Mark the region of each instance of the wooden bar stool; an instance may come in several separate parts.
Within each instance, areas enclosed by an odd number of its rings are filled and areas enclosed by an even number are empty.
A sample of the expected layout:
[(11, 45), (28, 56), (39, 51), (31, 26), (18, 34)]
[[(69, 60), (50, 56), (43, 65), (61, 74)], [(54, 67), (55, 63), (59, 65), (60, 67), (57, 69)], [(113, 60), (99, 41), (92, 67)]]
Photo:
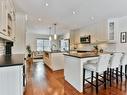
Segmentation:
[[(103, 54), (101, 55), (100, 55), (98, 59), (95, 61), (88, 61), (87, 64), (84, 65), (83, 74), (83, 89), (85, 89), (85, 81), (91, 84), (91, 85), (96, 87), (96, 93), (98, 93), (98, 87), (103, 84), (104, 84), (105, 90), (106, 88), (106, 71), (110, 60), (111, 56), (110, 54)], [(91, 77), (90, 78), (85, 78), (85, 70), (87, 70), (91, 71)], [(93, 82), (93, 78), (95, 78), (95, 82), (96, 81), (95, 85)], [(96, 73), (96, 77), (94, 77), (94, 74), (93, 75), (94, 71)], [(101, 78), (104, 80), (102, 80), (98, 77), (101, 76)], [(99, 80), (101, 83), (102, 84), (99, 84)], [(91, 83), (89, 80), (91, 78)]]
[[(126, 80), (127, 78), (127, 54), (124, 53), (123, 58), (122, 57), (120, 68), (121, 66), (120, 71), (121, 79), (122, 81), (122, 76), (125, 75)], [(123, 70), (124, 70), (124, 71), (123, 72)]]
[[(119, 69), (121, 62), (121, 58), (122, 60), (123, 53), (117, 52), (115, 53), (113, 53), (109, 66), (110, 70), (110, 87), (112, 84), (112, 78), (115, 79), (116, 79), (116, 83), (118, 84), (118, 80), (120, 73), (119, 75), (120, 71), (119, 73)], [(115, 76), (113, 75), (115, 74)], [(114, 72), (115, 70), (115, 73)], [(122, 79), (121, 80), (122, 82)]]

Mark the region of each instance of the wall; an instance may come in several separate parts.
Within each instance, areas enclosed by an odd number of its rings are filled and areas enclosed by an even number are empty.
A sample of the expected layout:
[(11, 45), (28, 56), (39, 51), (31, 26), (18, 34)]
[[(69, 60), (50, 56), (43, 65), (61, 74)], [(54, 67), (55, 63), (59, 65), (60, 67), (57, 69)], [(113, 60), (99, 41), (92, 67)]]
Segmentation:
[[(121, 32), (127, 32), (127, 16), (119, 18), (118, 25), (119, 23), (118, 27), (119, 25), (118, 30), (118, 34), (116, 42), (117, 43), (116, 46), (116, 50), (122, 52), (126, 52), (127, 54), (127, 43), (120, 43), (120, 36)], [(127, 40), (127, 35), (126, 38)]]
[(25, 49), (26, 51), (25, 47), (26, 48), (25, 44), (26, 38), (26, 24), (25, 15), (21, 13), (16, 13), (16, 26), (15, 37), (14, 46), (12, 48), (12, 53), (15, 54), (25, 54)]
[(70, 39), (70, 32), (66, 33), (63, 35), (64, 40), (65, 39)]
[(0, 55), (6, 54), (5, 53), (5, 40), (4, 40), (0, 38)]
[[(31, 50), (34, 51), (38, 50), (37, 49), (37, 45), (36, 47), (37, 44), (36, 41), (37, 43), (37, 38), (47, 38), (48, 40), (49, 36), (47, 35), (37, 34), (33, 33), (28, 30), (26, 33), (26, 45), (30, 45), (31, 46)], [(55, 49), (53, 50), (58, 49), (61, 47), (59, 45), (61, 44), (59, 43), (60, 41), (58, 40), (63, 39), (63, 36), (58, 36), (58, 39), (57, 40), (53, 40), (52, 38), (51, 44), (52, 46), (55, 45), (57, 46), (55, 47), (51, 47)]]
[(37, 34), (33, 33), (31, 33), (27, 31), (26, 34), (26, 45), (30, 45), (31, 46), (31, 50), (34, 51), (36, 51), (37, 50), (36, 45), (37, 38), (48, 38), (48, 36), (44, 35)]

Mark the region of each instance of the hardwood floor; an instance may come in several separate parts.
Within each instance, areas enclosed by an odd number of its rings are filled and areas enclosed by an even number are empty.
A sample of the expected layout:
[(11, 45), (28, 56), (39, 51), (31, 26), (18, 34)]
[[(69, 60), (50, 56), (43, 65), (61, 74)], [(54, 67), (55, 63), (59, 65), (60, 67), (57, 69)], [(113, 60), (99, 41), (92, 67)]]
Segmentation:
[[(27, 81), (26, 88), (24, 92), (24, 95), (96, 95), (95, 90), (94, 88), (89, 88), (85, 90), (84, 94), (82, 93), (80, 93), (74, 89), (71, 85), (64, 80), (64, 75), (63, 70), (59, 71), (53, 72), (41, 62), (38, 62), (28, 65), (27, 70)], [(123, 84), (115, 85), (115, 84), (111, 87), (108, 86), (106, 90), (103, 87), (103, 86), (99, 88), (99, 92), (98, 95), (127, 95), (127, 90), (126, 85), (127, 87), (127, 81), (125, 82), (121, 83)]]

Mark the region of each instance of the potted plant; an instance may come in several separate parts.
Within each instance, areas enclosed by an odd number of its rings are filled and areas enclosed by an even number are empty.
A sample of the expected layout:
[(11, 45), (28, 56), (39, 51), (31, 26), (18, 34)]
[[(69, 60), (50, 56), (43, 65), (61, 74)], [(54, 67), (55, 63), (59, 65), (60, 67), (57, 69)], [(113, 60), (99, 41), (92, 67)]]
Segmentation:
[(93, 45), (95, 53), (98, 53), (98, 46), (96, 44), (94, 47)]
[(28, 53), (28, 57), (31, 57), (31, 49), (30, 45), (27, 45), (26, 49)]

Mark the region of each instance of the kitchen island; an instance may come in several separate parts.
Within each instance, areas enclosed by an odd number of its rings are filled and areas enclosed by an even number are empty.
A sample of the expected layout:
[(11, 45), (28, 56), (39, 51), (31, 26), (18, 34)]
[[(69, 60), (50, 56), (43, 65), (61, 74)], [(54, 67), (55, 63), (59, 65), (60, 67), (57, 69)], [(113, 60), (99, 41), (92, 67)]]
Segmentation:
[[(93, 59), (97, 59), (99, 55), (98, 55), (94, 53), (67, 53), (69, 54), (64, 54), (64, 72), (65, 80), (69, 83), (77, 90), (81, 93), (83, 92), (83, 65), (86, 64), (87, 61)], [(88, 78), (86, 77), (90, 77), (91, 73), (92, 72), (86, 71), (85, 77)]]
[(24, 62), (24, 59), (25, 55), (21, 54), (15, 54), (13, 55), (0, 55), (0, 95), (23, 95), (23, 72), (24, 70), (23, 71), (24, 64), (23, 66)]
[(44, 63), (53, 71), (58, 70), (64, 69), (64, 57), (63, 53), (65, 52), (55, 51), (44, 51), (43, 58)]

